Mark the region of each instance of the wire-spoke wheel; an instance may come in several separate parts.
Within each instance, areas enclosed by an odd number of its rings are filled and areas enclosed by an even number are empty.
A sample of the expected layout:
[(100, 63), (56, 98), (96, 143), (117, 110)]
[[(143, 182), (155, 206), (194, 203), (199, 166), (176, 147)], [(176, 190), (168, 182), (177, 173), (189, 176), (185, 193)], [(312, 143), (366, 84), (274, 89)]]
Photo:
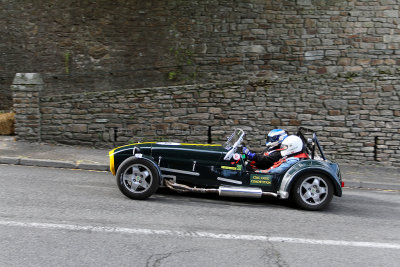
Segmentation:
[(311, 210), (319, 210), (325, 208), (329, 203), (332, 199), (333, 195), (333, 186), (331, 181), (325, 176), (321, 174), (317, 173), (310, 173), (299, 178), (295, 183), (292, 191), (294, 202), (300, 207), (304, 209)]
[(117, 180), (118, 186), (121, 192), (128, 197), (134, 199), (145, 199), (149, 197), (158, 189), (160, 177), (156, 168), (150, 161), (144, 159), (136, 158), (129, 158), (122, 163), (117, 172)]

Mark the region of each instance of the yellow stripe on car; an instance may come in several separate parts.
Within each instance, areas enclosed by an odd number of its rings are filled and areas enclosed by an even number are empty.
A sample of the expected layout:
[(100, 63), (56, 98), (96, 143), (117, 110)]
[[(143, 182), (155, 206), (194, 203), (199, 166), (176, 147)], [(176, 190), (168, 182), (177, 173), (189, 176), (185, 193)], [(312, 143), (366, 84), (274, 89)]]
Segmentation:
[(110, 162), (110, 170), (113, 175), (115, 175), (115, 171), (114, 158), (114, 151), (117, 149), (114, 149), (110, 151), (109, 154), (110, 160), (109, 158)]

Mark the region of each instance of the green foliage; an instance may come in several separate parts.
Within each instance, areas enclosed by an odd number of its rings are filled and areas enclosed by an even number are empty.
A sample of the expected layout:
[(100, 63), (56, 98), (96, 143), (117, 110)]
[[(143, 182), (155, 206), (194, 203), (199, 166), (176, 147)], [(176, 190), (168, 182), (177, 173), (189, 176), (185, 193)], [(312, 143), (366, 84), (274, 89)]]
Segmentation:
[(391, 75), (392, 73), (390, 69), (380, 69), (378, 70), (379, 74), (382, 74)]
[(66, 74), (69, 74), (70, 72), (70, 56), (71, 56), (70, 52), (66, 52), (64, 55), (65, 71)]
[(170, 71), (168, 74), (168, 80), (172, 81), (175, 80), (176, 80), (176, 79), (178, 75), (179, 74), (175, 71)]
[(358, 74), (354, 72), (348, 72), (345, 74), (345, 78), (346, 78), (348, 82), (352, 82), (353, 78), (358, 77)]
[(197, 74), (194, 66), (193, 51), (182, 47), (176, 48), (169, 48), (169, 52), (172, 56), (176, 65), (174, 69), (168, 72), (167, 79), (171, 81), (183, 81), (192, 80), (196, 78)]

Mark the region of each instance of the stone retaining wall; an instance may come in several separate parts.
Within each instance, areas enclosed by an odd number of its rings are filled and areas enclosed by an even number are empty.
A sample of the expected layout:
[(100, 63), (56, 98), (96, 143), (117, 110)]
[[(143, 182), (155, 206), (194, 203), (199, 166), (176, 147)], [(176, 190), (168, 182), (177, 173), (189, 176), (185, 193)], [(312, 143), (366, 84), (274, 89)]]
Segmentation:
[(16, 72), (40, 72), (46, 84), (44, 89), (47, 95), (53, 95), (125, 88), (135, 88), (203, 83), (268, 76), (278, 72), (301, 74), (353, 72), (379, 67), (394, 68), (400, 66), (400, 33), (399, 0), (294, 0), (290, 1), (260, 0), (221, 1), (213, 0), (191, 1), (176, 0), (116, 1), (101, 0), (93, 1), (73, 1), (55, 0), (29, 1), (2, 0), (0, 12), (0, 109), (9, 109), (11, 94), (9, 88), (12, 78)]
[[(389, 72), (365, 72), (356, 74), (328, 75), (302, 75), (226, 83), (108, 91), (58, 96), (43, 96), (39, 98), (33, 94), (21, 95), (17, 86), (13, 86), (17, 103), (28, 101), (34, 103), (38, 100), (41, 114), (34, 114), (36, 109), (27, 110), (16, 104), (18, 138), (32, 140), (32, 133), (37, 133), (36, 139), (48, 142), (94, 146), (116, 146), (131, 142), (156, 140), (190, 142), (222, 142), (234, 127), (242, 127), (247, 133), (247, 144), (255, 149), (264, 145), (266, 132), (275, 127), (282, 127), (293, 134), (300, 125), (317, 130), (329, 158), (359, 162), (376, 162), (400, 167), (400, 106), (399, 97), (400, 87), (399, 72), (393, 70)], [(35, 120), (40, 117), (40, 129), (25, 130), (33, 125), (17, 119), (29, 116)], [(21, 90), (26, 93), (26, 86)]]

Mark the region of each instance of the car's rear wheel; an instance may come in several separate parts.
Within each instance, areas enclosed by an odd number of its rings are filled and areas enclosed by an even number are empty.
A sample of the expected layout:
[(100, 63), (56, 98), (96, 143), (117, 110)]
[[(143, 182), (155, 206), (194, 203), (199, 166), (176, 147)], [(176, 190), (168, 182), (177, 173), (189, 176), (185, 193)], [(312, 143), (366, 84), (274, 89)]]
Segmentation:
[(160, 177), (156, 168), (151, 162), (145, 159), (137, 158), (131, 158), (124, 161), (118, 169), (116, 177), (117, 177), (117, 183), (120, 190), (124, 195), (132, 199), (145, 199), (149, 197), (158, 189)]
[(296, 205), (303, 209), (310, 210), (320, 210), (324, 208), (329, 204), (332, 199), (333, 195), (333, 185), (331, 181), (325, 175), (318, 173), (311, 173), (302, 176), (295, 182), (292, 190), (292, 197)]

